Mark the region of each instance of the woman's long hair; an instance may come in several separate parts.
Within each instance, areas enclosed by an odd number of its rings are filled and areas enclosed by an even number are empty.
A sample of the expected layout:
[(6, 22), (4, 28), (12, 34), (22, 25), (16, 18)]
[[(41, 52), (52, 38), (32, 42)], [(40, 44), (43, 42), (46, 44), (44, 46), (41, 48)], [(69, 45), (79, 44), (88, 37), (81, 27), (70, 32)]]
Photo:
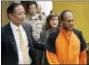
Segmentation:
[(50, 25), (50, 20), (54, 17), (58, 17), (58, 28), (60, 25), (59, 20), (59, 16), (56, 14), (51, 14), (47, 16), (45, 26), (45, 30), (51, 29), (52, 27)]

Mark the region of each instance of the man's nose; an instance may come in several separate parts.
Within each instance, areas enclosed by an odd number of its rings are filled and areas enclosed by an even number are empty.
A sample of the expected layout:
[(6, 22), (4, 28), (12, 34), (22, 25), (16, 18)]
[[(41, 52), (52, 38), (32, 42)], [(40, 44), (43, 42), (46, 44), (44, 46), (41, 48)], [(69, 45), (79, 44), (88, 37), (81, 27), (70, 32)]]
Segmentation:
[(72, 21), (69, 23), (72, 25), (75, 23)]
[(52, 21), (55, 23), (58, 21), (54, 20)]
[(22, 18), (25, 18), (26, 15), (24, 14), (23, 13)]

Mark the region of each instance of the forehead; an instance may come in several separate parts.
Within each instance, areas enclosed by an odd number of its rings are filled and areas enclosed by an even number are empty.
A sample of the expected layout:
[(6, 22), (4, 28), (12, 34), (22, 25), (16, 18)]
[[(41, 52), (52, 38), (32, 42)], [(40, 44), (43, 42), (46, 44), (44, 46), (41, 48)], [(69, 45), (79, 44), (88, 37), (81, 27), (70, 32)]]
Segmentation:
[(56, 16), (54, 16), (50, 19), (58, 19), (58, 17)]
[(41, 9), (41, 5), (38, 4), (37, 8), (40, 9)]
[(73, 12), (66, 12), (64, 16), (64, 19), (71, 19), (72, 18), (73, 20), (74, 16), (72, 13)]
[(18, 5), (20, 6), (15, 7), (15, 12), (20, 12), (24, 11), (24, 9), (22, 5)]
[(31, 4), (30, 6), (29, 4), (29, 8), (36, 7), (36, 5), (35, 4)]

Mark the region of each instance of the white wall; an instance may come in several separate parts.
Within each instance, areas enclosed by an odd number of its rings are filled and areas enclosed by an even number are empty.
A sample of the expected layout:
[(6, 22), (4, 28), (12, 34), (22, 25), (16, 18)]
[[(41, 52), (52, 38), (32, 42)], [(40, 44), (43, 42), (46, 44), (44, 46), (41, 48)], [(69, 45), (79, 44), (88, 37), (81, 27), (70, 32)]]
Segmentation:
[(46, 15), (47, 16), (50, 12), (51, 9), (52, 11), (53, 7), (52, 1), (37, 1), (37, 3), (41, 5), (42, 9), (42, 13), (43, 11)]

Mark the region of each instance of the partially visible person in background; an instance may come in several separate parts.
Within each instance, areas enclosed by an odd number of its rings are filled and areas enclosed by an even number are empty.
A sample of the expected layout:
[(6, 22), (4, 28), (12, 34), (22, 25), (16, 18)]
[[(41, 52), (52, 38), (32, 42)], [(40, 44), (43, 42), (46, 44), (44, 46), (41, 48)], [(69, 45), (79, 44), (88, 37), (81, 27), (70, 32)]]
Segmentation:
[[(25, 23), (27, 23), (31, 25), (33, 29), (33, 38), (37, 41), (38, 41), (40, 37), (40, 33), (42, 30), (42, 24), (39, 18), (39, 14), (37, 12), (37, 3), (34, 1), (29, 1), (29, 3), (27, 5), (27, 14), (25, 19)], [(39, 25), (38, 26), (38, 24), (39, 24)]]
[[(37, 2), (33, 1), (29, 1), (29, 3), (27, 5), (27, 12), (25, 20), (25, 24), (26, 23), (32, 26), (32, 35), (33, 37), (36, 42), (41, 42), (39, 41), (40, 37), (40, 33), (42, 30), (42, 24), (40, 20), (39, 15), (37, 12), (37, 5), (38, 7)], [(42, 55), (42, 51), (36, 48), (35, 47), (36, 55), (35, 59), (36, 57), (36, 63), (37, 65), (41, 65), (41, 61), (40, 56)]]
[(50, 12), (50, 14), (55, 14), (52, 9)]
[(43, 18), (39, 19), (41, 20), (46, 18), (46, 15), (45, 17), (43, 13), (45, 12), (42, 12), (42, 9), (40, 4), (37, 4), (37, 13)]
[(42, 26), (44, 26), (45, 22), (46, 16), (44, 12), (42, 12), (42, 9), (40, 4), (38, 4), (37, 7), (37, 13), (39, 14), (39, 18), (42, 23)]
[(56, 32), (51, 33), (49, 37), (48, 38), (47, 44), (46, 47), (46, 57), (49, 65), (50, 64), (87, 64), (87, 60), (86, 47), (86, 43), (83, 37), (81, 32), (75, 29), (74, 29), (73, 25), (74, 27), (74, 16), (72, 12), (73, 11), (67, 10), (65, 10), (61, 12), (60, 15), (60, 21), (62, 25), (61, 26), (57, 31), (56, 29)]
[[(45, 29), (41, 32), (40, 41), (44, 44), (46, 44), (48, 38), (50, 33), (55, 32), (55, 30), (59, 28), (60, 25), (59, 20), (59, 16), (56, 14), (51, 14), (47, 16), (45, 25)], [(45, 52), (44, 50), (42, 60), (42, 64), (46, 65), (45, 58)]]
[(51, 14), (47, 16), (45, 25), (44, 29), (45, 28), (41, 33), (40, 36), (41, 34), (41, 39), (40, 37), (41, 42), (45, 43), (48, 37), (51, 32), (55, 32), (55, 29), (59, 28), (60, 25), (59, 20), (59, 16), (56, 14)]
[(37, 7), (37, 13), (40, 14), (42, 13), (42, 9), (40, 4), (38, 4)]

